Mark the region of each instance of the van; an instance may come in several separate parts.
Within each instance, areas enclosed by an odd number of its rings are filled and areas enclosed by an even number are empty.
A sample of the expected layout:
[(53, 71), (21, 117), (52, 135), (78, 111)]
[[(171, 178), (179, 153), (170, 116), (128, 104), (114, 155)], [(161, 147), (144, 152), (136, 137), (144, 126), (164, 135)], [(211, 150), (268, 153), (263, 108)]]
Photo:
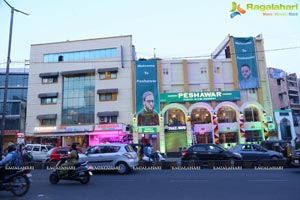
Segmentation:
[(53, 147), (50, 145), (34, 144), (29, 144), (25, 145), (25, 148), (28, 153), (29, 151), (32, 156), (33, 158), (33, 161), (42, 161), (46, 160), (47, 154), (47, 152)]

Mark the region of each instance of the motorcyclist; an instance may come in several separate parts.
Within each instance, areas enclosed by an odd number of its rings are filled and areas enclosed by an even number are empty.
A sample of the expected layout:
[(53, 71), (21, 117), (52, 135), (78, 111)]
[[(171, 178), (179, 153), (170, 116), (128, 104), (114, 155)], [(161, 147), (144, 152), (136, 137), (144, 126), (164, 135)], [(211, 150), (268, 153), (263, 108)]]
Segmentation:
[[(77, 150), (77, 146), (76, 143), (73, 143), (71, 146), (71, 150), (70, 154), (68, 154), (66, 162), (61, 165), (61, 167), (62, 169), (66, 168), (70, 168), (76, 164), (79, 158)], [(62, 176), (66, 176), (69, 170), (62, 170), (61, 173)]]
[(14, 143), (10, 142), (9, 141), (7, 148), (7, 154), (0, 162), (0, 182), (2, 181), (5, 173), (6, 166), (13, 166), (14, 164), (15, 159), (16, 161), (17, 156), (16, 147)]

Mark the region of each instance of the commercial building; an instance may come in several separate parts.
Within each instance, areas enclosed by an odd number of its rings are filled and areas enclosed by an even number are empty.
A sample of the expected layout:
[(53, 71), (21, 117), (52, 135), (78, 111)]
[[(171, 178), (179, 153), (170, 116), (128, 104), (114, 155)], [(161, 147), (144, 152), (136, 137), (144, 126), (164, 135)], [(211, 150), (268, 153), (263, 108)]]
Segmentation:
[(77, 142), (81, 145), (92, 145), (96, 143), (107, 142), (124, 142), (128, 140), (128, 132), (126, 132), (126, 126), (131, 122), (132, 116), (132, 90), (131, 63), (135, 58), (135, 50), (132, 44), (132, 38), (129, 34), (128, 36), (112, 37), (93, 39), (61, 42), (40, 44), (33, 44), (31, 47), (29, 78), (28, 101), (26, 136), (27, 143), (37, 142), (40, 143), (50, 143), (60, 145), (68, 145), (73, 142)]
[(255, 142), (278, 137), (275, 128), (271, 98), (262, 35), (254, 37), (240, 38), (228, 35), (208, 59), (177, 59), (163, 60), (155, 58), (148, 60), (136, 60), (131, 36), (126, 36), (31, 45), (31, 65), (29, 73), (28, 106), (26, 132), (27, 142), (53, 143), (67, 145), (74, 141), (79, 143), (91, 145), (103, 142), (128, 142), (131, 138), (125, 128), (132, 124), (133, 142), (151, 143), (154, 148), (164, 153), (178, 152), (180, 148), (184, 148), (192, 144), (201, 143), (216, 143), (225, 147), (232, 146), (238, 143)]
[[(238, 143), (257, 142), (276, 136), (273, 132), (274, 128), (272, 106), (269, 87), (262, 35), (246, 38), (238, 38), (228, 35), (212, 54), (211, 58), (207, 59), (162, 60), (156, 59), (145, 61), (136, 61), (134, 73), (135, 81), (135, 115), (133, 119), (134, 135), (134, 141), (150, 143), (157, 149), (164, 153), (178, 152), (179, 148), (184, 148), (197, 143), (216, 143), (225, 147), (232, 146)], [(145, 94), (150, 92), (154, 93), (154, 99), (145, 99)], [(145, 108), (151, 103), (155, 114), (150, 114), (149, 109)], [(252, 72), (252, 80), (243, 80), (247, 75)], [(148, 115), (144, 116), (145, 110)]]
[(27, 64), (29, 63), (24, 63), (24, 67), (20, 68), (20, 64), (15, 65), (11, 65), (8, 76), (8, 87), (6, 88), (5, 87), (6, 68), (0, 68), (0, 109), (1, 117), (0, 122), (2, 125), (3, 105), (4, 96), (5, 88), (7, 91), (7, 98), (5, 119), (5, 123), (3, 141), (4, 146), (7, 146), (7, 142), (12, 142), (16, 143), (18, 142), (22, 142), (24, 138), (25, 126), (26, 103), (27, 101), (28, 77), (28, 71)]

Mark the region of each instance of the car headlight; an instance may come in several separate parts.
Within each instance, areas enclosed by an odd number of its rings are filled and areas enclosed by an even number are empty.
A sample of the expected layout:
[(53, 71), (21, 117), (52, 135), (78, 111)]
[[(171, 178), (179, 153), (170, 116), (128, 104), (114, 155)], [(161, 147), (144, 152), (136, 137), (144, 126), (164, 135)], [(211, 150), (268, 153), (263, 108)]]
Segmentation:
[(300, 155), (300, 151), (296, 151), (294, 154), (299, 156)]

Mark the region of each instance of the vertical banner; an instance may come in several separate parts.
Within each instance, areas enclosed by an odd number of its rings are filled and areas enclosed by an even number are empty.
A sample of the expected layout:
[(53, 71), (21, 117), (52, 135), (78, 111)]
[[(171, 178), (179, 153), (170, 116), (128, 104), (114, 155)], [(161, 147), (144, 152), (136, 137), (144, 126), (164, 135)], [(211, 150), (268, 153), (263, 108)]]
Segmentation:
[(159, 118), (158, 114), (160, 110), (159, 99), (158, 83), (157, 78), (157, 65), (156, 60), (152, 60), (148, 61), (136, 61), (135, 72), (135, 87), (136, 107), (138, 126), (155, 126), (159, 125)]
[(257, 67), (256, 54), (255, 48), (254, 41), (253, 37), (245, 38), (235, 38), (234, 36), (233, 41), (234, 45), (236, 62), (237, 66), (238, 75), (239, 79), (240, 89), (257, 88), (259, 87), (258, 71)]

